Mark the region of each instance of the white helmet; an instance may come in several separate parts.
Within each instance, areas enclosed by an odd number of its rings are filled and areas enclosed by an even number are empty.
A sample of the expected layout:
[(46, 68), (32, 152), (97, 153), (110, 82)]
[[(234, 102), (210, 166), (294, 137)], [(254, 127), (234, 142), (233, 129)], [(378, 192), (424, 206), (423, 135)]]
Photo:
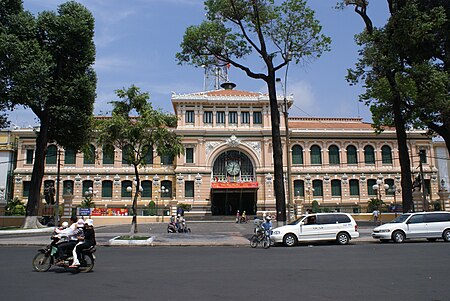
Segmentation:
[(266, 220), (269, 221), (271, 220), (271, 217), (270, 216), (266, 216)]
[(64, 227), (64, 229), (68, 227), (69, 225), (67, 221), (64, 221), (61, 225), (63, 229)]

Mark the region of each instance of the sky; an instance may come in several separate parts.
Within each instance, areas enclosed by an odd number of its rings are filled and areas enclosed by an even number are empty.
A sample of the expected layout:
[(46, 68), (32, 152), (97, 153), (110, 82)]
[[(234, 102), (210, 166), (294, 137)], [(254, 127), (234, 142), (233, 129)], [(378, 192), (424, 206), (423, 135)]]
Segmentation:
[[(179, 65), (174, 55), (181, 50), (180, 45), (187, 26), (200, 24), (205, 18), (203, 0), (78, 0), (91, 11), (95, 19), (95, 27), (96, 61), (94, 67), (97, 74), (97, 96), (93, 110), (96, 115), (108, 113), (111, 109), (110, 101), (117, 100), (114, 90), (130, 87), (132, 83), (150, 94), (150, 101), (154, 107), (173, 113), (171, 98), (172, 91), (178, 94), (204, 91), (204, 69), (186, 65)], [(369, 109), (358, 101), (358, 95), (363, 92), (363, 88), (349, 85), (345, 79), (348, 68), (352, 68), (357, 61), (358, 49), (353, 36), (365, 29), (362, 19), (349, 7), (342, 11), (334, 8), (338, 0), (309, 0), (308, 4), (316, 13), (316, 17), (323, 27), (323, 33), (332, 38), (331, 51), (325, 53), (318, 59), (305, 64), (298, 65), (290, 64), (286, 87), (287, 94), (293, 96), (294, 103), (289, 112), (289, 117), (360, 117), (366, 122), (371, 122), (371, 115)], [(264, 81), (249, 78), (239, 69), (229, 68), (229, 80), (237, 84), (236, 89), (257, 92), (268, 93)], [(23, 0), (24, 8), (35, 15), (45, 10), (57, 11), (57, 6), (67, 1), (57, 0)], [(387, 1), (370, 1), (368, 10), (375, 26), (383, 26), (387, 18)], [(37, 124), (34, 115), (29, 109), (19, 109), (9, 114), (12, 124), (23, 127)], [(264, 72), (263, 64), (256, 65), (255, 71)], [(276, 76), (284, 79), (284, 69)]]

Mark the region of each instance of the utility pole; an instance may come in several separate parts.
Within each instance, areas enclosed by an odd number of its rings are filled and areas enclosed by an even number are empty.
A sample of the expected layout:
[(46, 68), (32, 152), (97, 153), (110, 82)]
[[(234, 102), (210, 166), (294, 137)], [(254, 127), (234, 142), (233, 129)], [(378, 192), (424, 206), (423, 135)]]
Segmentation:
[(61, 150), (59, 146), (58, 147), (58, 151), (57, 166), (57, 170), (56, 189), (55, 208), (55, 226), (59, 226), (59, 222), (60, 218), (59, 213), (59, 205), (60, 185), (60, 169), (61, 163), (60, 159), (61, 155)]
[(425, 211), (429, 211), (429, 207), (428, 202), (426, 197), (425, 184), (425, 180), (423, 170), (423, 166), (422, 162), (424, 161), (422, 157), (426, 154), (425, 153), (421, 151), (420, 153), (419, 151), (419, 164), (421, 181), (421, 185), (423, 200), (423, 210)]

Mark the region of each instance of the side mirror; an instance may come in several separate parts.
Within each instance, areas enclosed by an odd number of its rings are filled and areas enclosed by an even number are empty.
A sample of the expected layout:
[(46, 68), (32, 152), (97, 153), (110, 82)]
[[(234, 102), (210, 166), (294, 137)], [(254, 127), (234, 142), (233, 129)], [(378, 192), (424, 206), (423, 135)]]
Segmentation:
[(304, 222), (302, 220), (299, 224), (300, 226), (304, 225)]

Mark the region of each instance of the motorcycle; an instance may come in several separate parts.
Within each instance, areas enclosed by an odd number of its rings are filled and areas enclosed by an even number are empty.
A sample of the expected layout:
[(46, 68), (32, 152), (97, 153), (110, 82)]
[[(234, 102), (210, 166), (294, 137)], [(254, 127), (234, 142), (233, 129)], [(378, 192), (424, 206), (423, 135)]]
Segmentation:
[(170, 233), (191, 233), (191, 232), (190, 228), (188, 228), (185, 221), (184, 220), (180, 222), (169, 222), (168, 226), (167, 227), (167, 232)]
[[(72, 250), (67, 250), (62, 259), (63, 263), (56, 266), (64, 268), (72, 272), (77, 272), (86, 273), (92, 271), (94, 267), (95, 260), (96, 258), (94, 254), (96, 250), (95, 245), (87, 249), (82, 250), (80, 258), (79, 257), (80, 266), (73, 268), (68, 268), (73, 264), (73, 259)], [(56, 261), (55, 257), (57, 250), (57, 245), (60, 240), (56, 237), (52, 236), (52, 242), (44, 248), (38, 250), (38, 253), (34, 257), (32, 263), (34, 270), (38, 272), (45, 272), (49, 270), (52, 265), (55, 265)]]

